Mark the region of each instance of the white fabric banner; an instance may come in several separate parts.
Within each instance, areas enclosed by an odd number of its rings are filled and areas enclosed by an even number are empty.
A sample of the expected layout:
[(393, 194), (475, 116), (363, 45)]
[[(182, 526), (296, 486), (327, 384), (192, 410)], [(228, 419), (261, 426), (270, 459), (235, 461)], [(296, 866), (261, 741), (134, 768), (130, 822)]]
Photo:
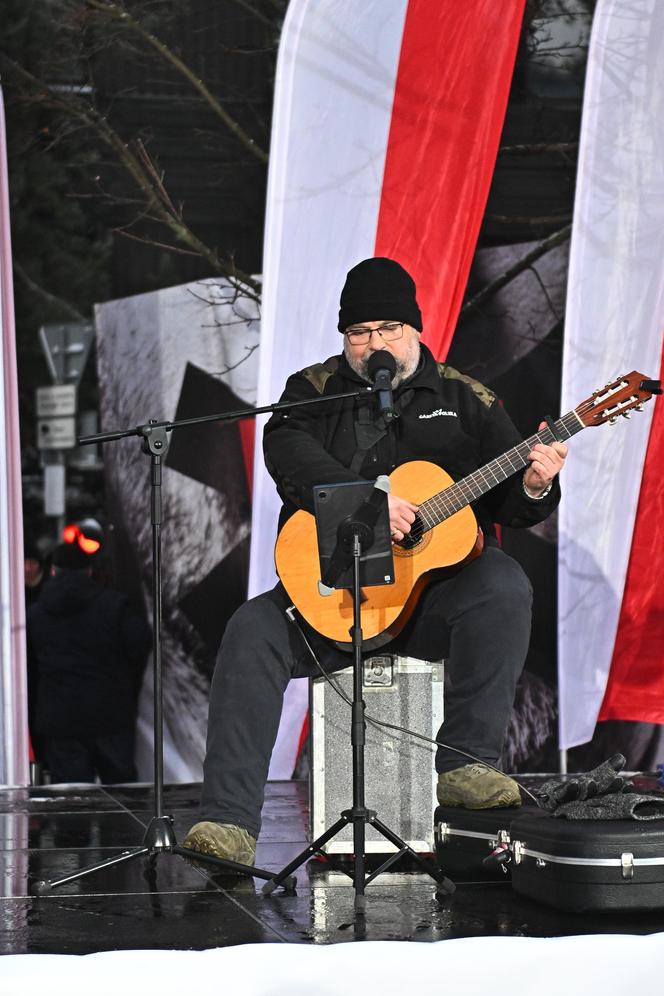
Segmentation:
[[(282, 34), (277, 71), (268, 188), (264, 252), (263, 297), (257, 405), (278, 401), (288, 375), (341, 349), (341, 339), (337, 329), (339, 295), (347, 272), (356, 262), (373, 254), (391, 110), (407, 0), (369, 0), (359, 5), (350, 0), (292, 0)], [(280, 500), (260, 458), (264, 417), (257, 424), (250, 596), (270, 588), (276, 582), (272, 559)]]
[[(221, 409), (213, 403), (210, 382), (224, 384), (248, 407), (255, 403), (259, 333), (255, 303), (241, 297), (222, 279), (208, 279), (97, 305), (95, 313), (102, 427), (106, 431), (143, 423), (150, 417), (175, 419), (181, 399), (192, 398), (185, 390), (188, 374), (195, 371), (200, 392), (194, 414), (208, 414)], [(178, 439), (197, 439), (194, 427), (174, 431), (163, 475), (162, 583), (163, 587), (162, 643), (164, 722), (164, 773), (166, 782), (199, 781), (202, 775), (209, 696), (209, 677), (190, 630), (194, 624), (183, 608), (195, 597), (199, 606), (196, 614), (216, 611), (206, 591), (217, 593), (225, 575), (210, 588), (205, 584), (245, 540), (249, 531), (248, 508), (240, 515), (229, 506), (231, 499), (204, 470), (206, 464), (224, 457), (224, 447), (208, 435), (206, 453), (199, 442), (188, 442), (196, 454), (187, 468), (171, 461)], [(116, 535), (128, 538), (118, 548), (124, 570), (141, 565), (140, 590), (150, 615), (152, 546), (150, 515), (150, 464), (133, 437), (105, 446), (104, 457), (107, 497)], [(136, 756), (139, 778), (148, 781), (153, 774), (153, 670), (148, 664), (139, 705)], [(229, 440), (226, 458), (233, 455)]]
[[(602, 385), (635, 368), (651, 377), (659, 377), (664, 311), (664, 4), (659, 0), (598, 0), (593, 26), (585, 90), (567, 300), (561, 411), (568, 411)], [(571, 444), (572, 453), (565, 470), (560, 519), (559, 562), (559, 662), (560, 746), (565, 749), (590, 740), (602, 701), (613, 652), (654, 405), (650, 403), (631, 422), (582, 433)], [(662, 551), (653, 551), (653, 571), (664, 569)]]
[[(347, 271), (362, 259), (373, 255), (388, 134), (407, 0), (291, 0), (284, 26), (278, 60), (270, 158), (264, 253), (264, 281), (257, 405), (278, 401), (288, 374), (340, 351), (341, 341), (337, 328), (339, 295)], [(273, 553), (280, 502), (262, 461), (263, 419), (257, 419), (249, 596), (271, 588), (275, 582)], [(293, 769), (299, 733), (308, 700), (306, 679), (289, 683), (282, 724), (270, 767), (270, 778), (290, 778)]]
[(0, 632), (2, 654), (2, 678), (0, 685), (0, 784), (25, 785), (29, 782), (24, 588), (23, 577), (23, 536), (17, 370), (16, 359), (8, 185), (7, 178), (4, 109), (2, 93), (0, 88), (0, 324), (2, 335), (0, 386), (0, 592), (1, 603)]

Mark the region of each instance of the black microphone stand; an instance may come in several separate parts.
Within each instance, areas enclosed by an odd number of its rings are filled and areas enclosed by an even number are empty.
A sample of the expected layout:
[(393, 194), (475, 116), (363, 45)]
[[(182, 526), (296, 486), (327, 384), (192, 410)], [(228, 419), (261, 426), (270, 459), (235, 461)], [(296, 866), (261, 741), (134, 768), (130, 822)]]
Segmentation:
[[(341, 831), (349, 823), (353, 823), (353, 842), (354, 858), (353, 877), (355, 897), (354, 906), (358, 918), (364, 917), (366, 910), (365, 887), (407, 853), (424, 872), (437, 882), (437, 894), (450, 895), (455, 891), (455, 885), (443, 872), (412, 849), (410, 845), (382, 822), (375, 811), (366, 807), (365, 796), (365, 737), (366, 727), (362, 671), (363, 637), (361, 623), (362, 584), (360, 570), (363, 550), (375, 556), (373, 527), (378, 518), (378, 510), (375, 505), (368, 512), (366, 500), (349, 516), (341, 521), (337, 535), (337, 545), (330, 559), (335, 564), (337, 577), (329, 578), (329, 568), (322, 580), (323, 587), (332, 587), (345, 567), (338, 556), (340, 550), (352, 550), (352, 570), (353, 625), (351, 630), (353, 653), (353, 692), (351, 730), (352, 762), (352, 807), (342, 812), (338, 820), (326, 830), (276, 875), (266, 882), (262, 890), (265, 895), (271, 894), (277, 887), (286, 883), (294, 871), (315, 854), (324, 854), (324, 845)], [(397, 849), (372, 874), (365, 875), (366, 858), (365, 833), (368, 823)]]
[[(269, 871), (178, 846), (175, 834), (173, 817), (163, 813), (163, 705), (162, 682), (162, 613), (161, 530), (163, 522), (162, 493), (162, 467), (169, 448), (169, 433), (174, 429), (202, 423), (238, 419), (330, 401), (365, 396), (373, 390), (369, 387), (357, 391), (315, 398), (297, 402), (286, 402), (169, 422), (153, 420), (129, 429), (105, 432), (78, 438), (78, 446), (109, 442), (133, 436), (140, 438), (142, 452), (150, 456), (150, 509), (152, 532), (153, 659), (154, 663), (154, 812), (140, 845), (107, 860), (58, 879), (35, 881), (31, 887), (32, 894), (38, 896), (46, 895), (54, 889), (107, 868), (125, 863), (141, 857), (148, 858), (147, 878), (154, 885), (156, 873), (156, 858), (162, 854), (176, 854), (200, 863), (270, 881), (274, 875)], [(294, 891), (297, 879), (287, 874), (281, 877), (280, 884), (288, 891)]]

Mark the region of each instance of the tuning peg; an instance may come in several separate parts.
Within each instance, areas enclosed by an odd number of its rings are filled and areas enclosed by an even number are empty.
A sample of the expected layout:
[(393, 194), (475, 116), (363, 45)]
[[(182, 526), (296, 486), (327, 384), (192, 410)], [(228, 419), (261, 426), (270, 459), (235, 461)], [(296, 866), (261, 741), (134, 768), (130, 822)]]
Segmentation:
[(617, 415), (610, 417), (609, 420), (608, 419), (610, 425), (614, 425), (617, 420)]
[(634, 410), (638, 412), (642, 412), (643, 410), (643, 404), (639, 404), (637, 405), (636, 405)]
[(629, 412), (623, 412), (622, 415), (627, 419), (631, 418), (631, 416)]

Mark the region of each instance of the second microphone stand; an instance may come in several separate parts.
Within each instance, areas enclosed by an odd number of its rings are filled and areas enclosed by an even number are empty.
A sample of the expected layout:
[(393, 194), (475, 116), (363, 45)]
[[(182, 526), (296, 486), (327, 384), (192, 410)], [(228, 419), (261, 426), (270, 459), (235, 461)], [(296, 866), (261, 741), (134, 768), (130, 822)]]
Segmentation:
[[(152, 531), (152, 567), (154, 694), (154, 812), (140, 845), (95, 865), (56, 879), (35, 881), (31, 887), (32, 894), (38, 896), (47, 895), (54, 889), (108, 868), (118, 866), (142, 857), (148, 858), (147, 878), (153, 886), (155, 882), (157, 857), (167, 854), (176, 854), (199, 863), (209, 864), (218, 870), (238, 872), (269, 881), (275, 876), (269, 871), (178, 846), (172, 816), (163, 812), (163, 700), (162, 677), (162, 550), (161, 533), (163, 521), (162, 490), (162, 470), (170, 441), (169, 433), (174, 429), (209, 422), (232, 420), (335, 400), (365, 396), (371, 392), (371, 387), (356, 391), (297, 402), (284, 402), (266, 406), (185, 419), (174, 422), (160, 422), (156, 420), (127, 429), (100, 433), (78, 438), (79, 445), (114, 442), (127, 437), (139, 437), (142, 452), (150, 457), (150, 515)], [(296, 880), (292, 875), (281, 876), (280, 884), (288, 891), (294, 891)]]
[[(352, 767), (352, 807), (341, 812), (339, 819), (264, 885), (262, 891), (266, 896), (288, 881), (294, 871), (315, 854), (324, 854), (323, 846), (352, 822), (353, 827), (353, 847), (354, 855), (353, 878), (355, 895), (354, 908), (358, 917), (363, 917), (366, 910), (365, 886), (407, 854), (419, 867), (436, 881), (438, 893), (448, 895), (455, 891), (455, 885), (443, 872), (416, 852), (401, 837), (382, 822), (374, 810), (367, 808), (365, 800), (365, 744), (366, 738), (365, 703), (363, 697), (363, 637), (361, 623), (361, 609), (362, 593), (361, 566), (363, 551), (376, 555), (374, 544), (374, 527), (378, 514), (369, 518), (366, 514), (367, 502), (363, 502), (356, 512), (345, 519), (339, 525), (337, 547), (352, 551), (352, 587), (353, 609), (352, 644), (353, 650), (353, 691), (351, 729)], [(371, 826), (396, 848), (396, 852), (392, 854), (371, 874), (366, 875), (366, 825)], [(331, 585), (336, 579), (323, 578), (323, 585)]]

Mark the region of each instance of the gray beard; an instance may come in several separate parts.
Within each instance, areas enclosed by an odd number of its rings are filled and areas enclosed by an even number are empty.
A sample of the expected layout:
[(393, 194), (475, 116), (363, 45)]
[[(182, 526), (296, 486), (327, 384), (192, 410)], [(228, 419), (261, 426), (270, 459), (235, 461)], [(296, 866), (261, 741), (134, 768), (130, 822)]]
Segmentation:
[[(402, 361), (395, 358), (396, 366), (396, 371), (392, 381), (392, 388), (395, 388), (414, 374), (418, 367), (420, 359), (420, 345), (418, 340), (414, 340), (407, 356)], [(354, 358), (349, 355), (349, 351), (344, 343), (344, 351), (347, 361), (354, 372), (369, 383), (368, 366), (371, 354), (361, 358)]]

